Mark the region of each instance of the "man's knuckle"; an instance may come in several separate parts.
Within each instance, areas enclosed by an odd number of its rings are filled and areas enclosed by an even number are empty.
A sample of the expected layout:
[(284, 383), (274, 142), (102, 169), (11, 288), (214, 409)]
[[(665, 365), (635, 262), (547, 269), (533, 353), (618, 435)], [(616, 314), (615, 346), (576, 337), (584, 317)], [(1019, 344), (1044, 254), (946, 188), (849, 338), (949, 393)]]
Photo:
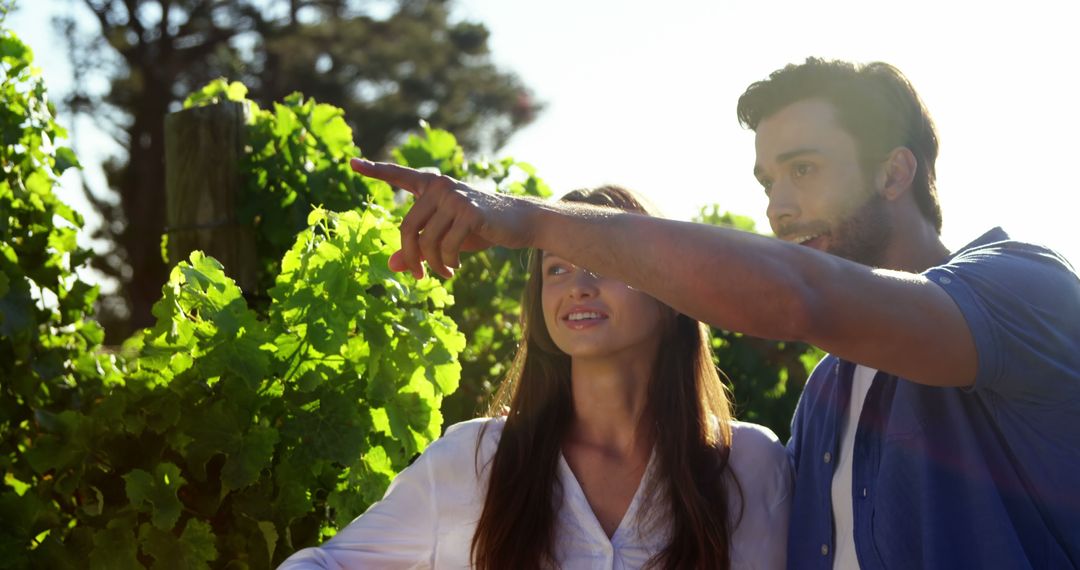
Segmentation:
[(427, 249), (435, 245), (435, 240), (434, 236), (430, 233), (421, 233), (419, 237), (418, 242), (421, 248)]
[(447, 192), (441, 197), (440, 204), (440, 209), (451, 210), (456, 212), (460, 210), (464, 203), (463, 197), (458, 192)]

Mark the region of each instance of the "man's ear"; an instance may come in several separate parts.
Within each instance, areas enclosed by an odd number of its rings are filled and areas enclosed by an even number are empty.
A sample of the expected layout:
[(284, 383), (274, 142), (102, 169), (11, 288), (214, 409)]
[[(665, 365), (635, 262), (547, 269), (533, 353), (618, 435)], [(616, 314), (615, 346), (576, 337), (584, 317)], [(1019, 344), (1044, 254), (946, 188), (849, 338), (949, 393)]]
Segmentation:
[(886, 200), (894, 200), (910, 190), (917, 170), (918, 162), (913, 153), (907, 147), (897, 147), (890, 152), (887, 158), (880, 167), (875, 180), (876, 187)]

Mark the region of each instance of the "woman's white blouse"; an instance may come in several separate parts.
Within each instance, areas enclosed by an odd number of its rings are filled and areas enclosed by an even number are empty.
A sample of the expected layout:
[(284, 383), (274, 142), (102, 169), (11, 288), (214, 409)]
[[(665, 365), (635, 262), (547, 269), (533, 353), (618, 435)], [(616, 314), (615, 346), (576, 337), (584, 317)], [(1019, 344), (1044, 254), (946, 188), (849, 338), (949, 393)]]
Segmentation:
[[(485, 418), (454, 424), (411, 465), (396, 477), (383, 499), (319, 547), (299, 550), (278, 568), (290, 570), (314, 568), (424, 568), (447, 569), (469, 568), (470, 545), (485, 497), (487, 473), (504, 421)], [(792, 476), (787, 453), (771, 430), (755, 424), (732, 422), (733, 440), (728, 464), (738, 483), (737, 488), (728, 480), (729, 519), (733, 527), (730, 552), (733, 569), (774, 569), (784, 568)], [(668, 513), (661, 501), (645, 501), (643, 495), (655, 471), (652, 458), (632, 503), (613, 536), (609, 539), (596, 518), (575, 476), (560, 454), (558, 470), (563, 502), (556, 518), (555, 555), (560, 568), (620, 570), (640, 568), (666, 545), (669, 530), (666, 524)], [(483, 440), (476, 457), (477, 439), (485, 425)]]

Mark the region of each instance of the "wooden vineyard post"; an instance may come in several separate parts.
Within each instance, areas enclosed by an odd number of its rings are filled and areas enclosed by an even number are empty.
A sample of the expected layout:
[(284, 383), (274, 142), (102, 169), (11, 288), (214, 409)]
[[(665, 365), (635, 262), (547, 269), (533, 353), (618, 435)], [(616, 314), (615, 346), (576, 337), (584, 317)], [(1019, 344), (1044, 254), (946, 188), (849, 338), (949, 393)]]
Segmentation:
[(253, 228), (239, 225), (237, 217), (242, 179), (240, 169), (245, 143), (245, 105), (238, 102), (228, 101), (212, 105), (192, 108), (169, 114), (165, 120), (165, 146), (167, 253), (170, 266), (187, 259), (192, 251), (201, 250), (221, 262), (226, 272), (246, 294), (253, 294), (256, 284), (257, 263)]

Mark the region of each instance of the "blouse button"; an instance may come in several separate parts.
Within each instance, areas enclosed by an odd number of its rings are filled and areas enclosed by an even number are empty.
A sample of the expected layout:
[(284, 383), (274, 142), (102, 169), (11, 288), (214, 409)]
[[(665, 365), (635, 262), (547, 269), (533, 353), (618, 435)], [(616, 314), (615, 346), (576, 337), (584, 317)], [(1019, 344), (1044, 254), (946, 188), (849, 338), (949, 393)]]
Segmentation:
[(831, 461), (831, 453), (829, 452), (825, 452), (823, 456), (823, 459), (824, 463), (830, 463)]
[(829, 552), (829, 548), (827, 544), (822, 544), (821, 547), (821, 552), (822, 556), (827, 556)]

